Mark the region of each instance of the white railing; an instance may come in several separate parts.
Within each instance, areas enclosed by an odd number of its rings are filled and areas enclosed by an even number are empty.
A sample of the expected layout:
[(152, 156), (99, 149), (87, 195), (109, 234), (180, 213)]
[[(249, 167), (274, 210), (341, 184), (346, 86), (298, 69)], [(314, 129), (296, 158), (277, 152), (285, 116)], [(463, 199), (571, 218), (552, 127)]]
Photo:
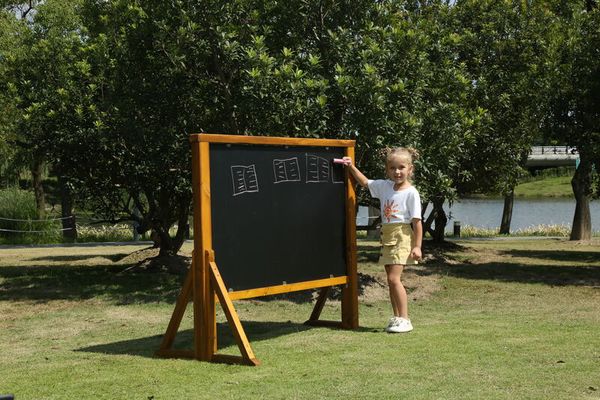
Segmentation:
[(556, 155), (573, 155), (578, 154), (577, 149), (571, 146), (566, 146), (532, 146), (530, 153), (532, 155), (549, 155), (547, 156)]

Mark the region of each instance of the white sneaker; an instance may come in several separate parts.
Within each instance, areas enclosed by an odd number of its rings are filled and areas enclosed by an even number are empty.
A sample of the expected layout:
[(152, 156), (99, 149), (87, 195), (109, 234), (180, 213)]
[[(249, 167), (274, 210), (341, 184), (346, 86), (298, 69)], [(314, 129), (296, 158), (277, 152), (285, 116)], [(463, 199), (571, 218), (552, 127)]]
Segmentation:
[(404, 333), (409, 332), (413, 330), (412, 322), (408, 319), (407, 319), (400, 317), (396, 317), (394, 322), (391, 326), (386, 329), (386, 332), (393, 333)]
[(397, 325), (397, 321), (396, 321), (398, 317), (394, 316), (393, 316), (389, 319), (387, 327), (385, 329), (386, 332), (390, 332), (390, 330), (396, 323)]

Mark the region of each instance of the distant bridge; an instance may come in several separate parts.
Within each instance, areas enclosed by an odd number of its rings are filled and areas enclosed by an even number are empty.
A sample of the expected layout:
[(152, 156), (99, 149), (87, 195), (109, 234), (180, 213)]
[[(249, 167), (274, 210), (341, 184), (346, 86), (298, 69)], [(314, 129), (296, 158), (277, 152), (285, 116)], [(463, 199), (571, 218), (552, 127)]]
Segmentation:
[(579, 156), (577, 151), (574, 147), (568, 146), (533, 146), (531, 150), (526, 163), (525, 166), (534, 168), (543, 167), (576, 166)]

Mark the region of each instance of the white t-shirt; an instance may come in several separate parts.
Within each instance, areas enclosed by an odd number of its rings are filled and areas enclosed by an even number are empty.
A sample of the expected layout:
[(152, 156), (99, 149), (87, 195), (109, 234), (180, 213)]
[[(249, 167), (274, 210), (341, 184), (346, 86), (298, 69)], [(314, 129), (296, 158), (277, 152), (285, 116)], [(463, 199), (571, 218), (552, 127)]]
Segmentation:
[(372, 196), (379, 199), (381, 204), (381, 215), (383, 224), (392, 223), (411, 223), (413, 218), (421, 219), (421, 203), (420, 196), (416, 188), (412, 186), (398, 191), (394, 191), (394, 182), (388, 179), (386, 180), (368, 180), (368, 187)]

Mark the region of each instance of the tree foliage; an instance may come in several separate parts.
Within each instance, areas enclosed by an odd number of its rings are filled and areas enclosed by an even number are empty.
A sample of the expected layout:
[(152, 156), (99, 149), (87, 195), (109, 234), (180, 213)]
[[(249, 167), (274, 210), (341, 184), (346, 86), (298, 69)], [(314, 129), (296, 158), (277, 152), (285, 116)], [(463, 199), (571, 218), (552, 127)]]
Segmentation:
[(64, 139), (76, 134), (86, 123), (88, 114), (95, 106), (93, 100), (89, 98), (88, 82), (91, 78), (89, 66), (82, 57), (83, 38), (79, 13), (79, 2), (56, 0), (36, 5), (34, 1), (26, 6), (36, 8), (18, 8), (22, 14), (4, 11), (2, 19), (8, 28), (2, 35), (2, 72), (5, 76), (3, 101), (10, 106), (10, 117), (3, 119), (2, 130), (10, 137), (8, 141), (20, 159), (25, 160), (32, 172), (36, 197), (41, 217), (44, 206), (40, 172), (44, 163), (49, 161), (60, 172), (68, 162), (76, 161), (77, 152), (68, 151), (63, 145), (74, 141)]
[[(357, 162), (369, 177), (382, 176), (383, 151), (390, 146), (414, 146), (421, 152), (415, 179), (426, 205), (425, 228), (437, 239), (442, 239), (447, 219), (442, 205), (466, 192), (512, 191), (528, 150), (543, 126), (562, 142), (583, 148), (582, 159), (598, 160), (598, 71), (598, 15), (568, 2), (476, 1), (356, 1), (352, 2), (291, 0), (284, 2), (252, 0), (188, 2), (184, 1), (46, 0), (25, 18), (16, 18), (14, 10), (2, 13), (0, 41), (0, 74), (4, 79), (0, 120), (0, 153), (8, 140), (25, 144), (27, 155), (48, 161), (80, 199), (107, 219), (135, 219), (142, 230), (153, 229), (160, 234), (162, 254), (176, 252), (183, 242), (191, 199), (189, 134), (199, 132), (357, 139)], [(173, 225), (180, 227), (174, 237), (168, 233)]]
[(600, 10), (594, 5), (590, 3), (587, 8), (582, 5), (561, 10), (561, 29), (557, 34), (554, 44), (556, 55), (554, 60), (553, 89), (549, 94), (551, 106), (545, 122), (549, 137), (576, 147), (579, 153), (580, 162), (572, 181), (572, 185), (576, 200), (576, 207), (571, 234), (572, 240), (590, 239), (592, 230), (589, 203), (594, 196), (600, 195), (600, 184), (598, 174), (600, 167), (600, 57)]

